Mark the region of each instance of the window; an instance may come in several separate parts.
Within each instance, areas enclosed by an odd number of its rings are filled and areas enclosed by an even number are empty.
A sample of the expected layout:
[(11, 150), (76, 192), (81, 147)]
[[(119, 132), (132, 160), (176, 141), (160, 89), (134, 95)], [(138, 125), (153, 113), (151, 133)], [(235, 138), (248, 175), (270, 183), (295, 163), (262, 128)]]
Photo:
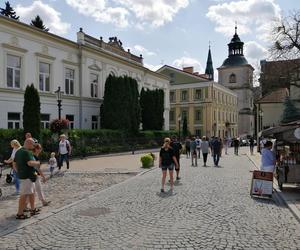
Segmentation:
[(169, 114), (169, 116), (170, 122), (174, 122), (175, 120), (175, 113), (172, 109)]
[(98, 116), (92, 116), (92, 129), (98, 129)]
[(214, 109), (214, 121), (216, 121), (216, 111)]
[(188, 118), (187, 114), (188, 116), (188, 113), (185, 109), (184, 111), (182, 111), (181, 116), (182, 122), (186, 116), (186, 120)]
[(202, 93), (201, 89), (196, 89), (195, 92), (195, 100), (200, 100), (202, 97)]
[(7, 87), (16, 88), (20, 88), (20, 81), (21, 63), (21, 58), (17, 56), (9, 55), (7, 55)]
[(175, 101), (176, 97), (175, 99), (175, 93), (176, 92), (172, 91), (170, 93), (170, 102), (175, 102), (176, 100)]
[(185, 90), (181, 92), (181, 101), (187, 101), (188, 99), (188, 92)]
[(47, 129), (45, 128), (49, 129), (50, 125), (50, 114), (41, 114), (41, 128), (43, 129)]
[(229, 83), (236, 83), (236, 75), (232, 73), (229, 77)]
[(39, 90), (42, 91), (50, 91), (50, 64), (41, 62), (39, 64)]
[(69, 129), (74, 129), (74, 115), (66, 115), (66, 118), (69, 122)]
[(195, 132), (196, 136), (197, 136), (201, 137), (202, 135), (202, 133), (200, 129), (196, 129)]
[(201, 120), (202, 116), (201, 110), (196, 110), (195, 113), (195, 120), (197, 121), (201, 121), (202, 119)]
[(8, 113), (8, 126), (7, 124), (8, 129), (19, 129), (20, 127), (20, 113)]
[(90, 74), (91, 86), (91, 97), (96, 98), (98, 97), (98, 75), (93, 73)]
[(73, 69), (70, 69), (66, 68), (65, 73), (65, 94), (68, 95), (74, 95), (74, 80), (75, 74)]

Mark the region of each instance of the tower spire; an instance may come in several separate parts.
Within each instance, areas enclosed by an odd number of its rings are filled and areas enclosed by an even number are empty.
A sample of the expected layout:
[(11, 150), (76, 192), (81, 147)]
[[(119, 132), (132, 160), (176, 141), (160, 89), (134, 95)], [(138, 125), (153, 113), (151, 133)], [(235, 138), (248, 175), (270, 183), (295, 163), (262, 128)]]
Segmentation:
[(209, 40), (209, 46), (208, 55), (206, 67), (205, 74), (208, 75), (208, 79), (210, 80), (214, 80), (214, 72), (212, 59), (211, 52), (211, 43)]
[(235, 35), (237, 35), (237, 21), (235, 21)]

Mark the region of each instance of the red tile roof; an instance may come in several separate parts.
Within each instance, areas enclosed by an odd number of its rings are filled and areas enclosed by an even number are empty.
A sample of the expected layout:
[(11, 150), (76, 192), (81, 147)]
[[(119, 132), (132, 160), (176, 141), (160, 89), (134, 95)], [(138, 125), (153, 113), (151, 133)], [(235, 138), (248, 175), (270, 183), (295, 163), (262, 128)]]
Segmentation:
[(289, 93), (289, 92), (287, 88), (279, 88), (267, 94), (260, 99), (259, 98), (258, 103), (283, 103), (287, 95), (288, 97)]

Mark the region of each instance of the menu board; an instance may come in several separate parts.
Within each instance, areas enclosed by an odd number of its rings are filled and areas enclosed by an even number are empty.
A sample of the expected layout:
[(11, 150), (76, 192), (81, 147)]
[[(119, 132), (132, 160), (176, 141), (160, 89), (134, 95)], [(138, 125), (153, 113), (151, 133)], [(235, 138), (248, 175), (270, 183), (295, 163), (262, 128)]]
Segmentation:
[(273, 187), (273, 173), (270, 172), (258, 171), (257, 170), (253, 172), (253, 175), (251, 189), (251, 195), (256, 195), (260, 196), (267, 195), (269, 196), (272, 195)]

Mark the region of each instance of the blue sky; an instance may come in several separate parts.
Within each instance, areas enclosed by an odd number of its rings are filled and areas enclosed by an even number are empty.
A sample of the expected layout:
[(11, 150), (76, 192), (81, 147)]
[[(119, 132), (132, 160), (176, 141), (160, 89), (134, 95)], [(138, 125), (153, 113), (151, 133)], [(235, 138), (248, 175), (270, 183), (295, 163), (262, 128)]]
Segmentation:
[[(248, 60), (255, 68), (260, 59), (268, 57), (267, 49), (271, 45), (268, 36), (271, 21), (282, 14), (287, 14), (291, 11), (300, 8), (300, 0), (40, 0), (36, 1), (28, 0), (12, 0), (10, 2), (20, 16), (22, 21), (28, 23), (36, 14), (40, 15), (51, 32), (76, 42), (76, 33), (81, 26), (85, 33), (97, 37), (102, 36), (106, 42), (110, 36), (116, 36), (122, 41), (125, 48), (130, 48), (132, 52), (138, 55), (143, 54), (145, 66), (155, 69), (164, 64), (182, 68), (182, 66), (194, 66), (197, 71), (204, 74), (208, 50), (208, 44), (211, 40), (211, 45), (214, 68), (219, 67), (227, 56), (227, 44), (234, 33), (234, 25), (236, 20), (238, 24), (238, 32), (245, 45), (245, 54)], [(0, 0), (1, 6), (4, 6), (4, 1)]]

